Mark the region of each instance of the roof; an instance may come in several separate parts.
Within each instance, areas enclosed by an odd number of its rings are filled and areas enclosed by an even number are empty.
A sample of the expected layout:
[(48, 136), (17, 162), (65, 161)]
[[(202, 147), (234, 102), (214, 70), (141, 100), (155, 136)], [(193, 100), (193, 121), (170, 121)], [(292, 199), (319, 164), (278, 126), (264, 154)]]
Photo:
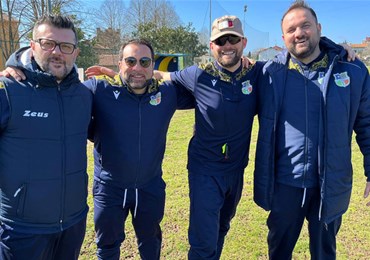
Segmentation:
[(280, 47), (275, 45), (275, 46), (262, 49), (259, 50), (258, 53), (264, 52), (268, 50), (272, 50), (272, 49), (276, 51), (280, 51), (284, 49)]
[(370, 37), (366, 37), (364, 41), (362, 43), (358, 44), (354, 43), (356, 44), (350, 44), (350, 47), (355, 48), (367, 48), (365, 47), (369, 46), (370, 42)]
[(368, 43), (362, 43), (360, 44), (351, 44), (349, 45), (353, 48), (366, 48), (368, 45)]

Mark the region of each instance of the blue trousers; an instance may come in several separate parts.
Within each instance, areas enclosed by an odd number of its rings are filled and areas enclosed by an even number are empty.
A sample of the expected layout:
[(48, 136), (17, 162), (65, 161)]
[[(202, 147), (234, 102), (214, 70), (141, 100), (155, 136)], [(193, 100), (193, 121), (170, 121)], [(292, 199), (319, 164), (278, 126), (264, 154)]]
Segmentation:
[(3, 224), (0, 225), (0, 259), (5, 260), (19, 260), (23, 259), (32, 260), (77, 260), (79, 256), (80, 250), (84, 239), (86, 227), (86, 217), (82, 221), (63, 231), (51, 234), (34, 234), (20, 233), (13, 230), (8, 226)]
[(292, 187), (276, 183), (271, 211), (268, 218), (267, 223), (269, 229), (268, 238), (269, 256), (271, 260), (281, 260), (292, 259), (292, 254), (296, 243), (298, 239), (305, 219), (307, 218), (310, 243), (310, 247), (311, 259), (316, 260), (332, 260), (336, 259), (336, 236), (340, 228), (341, 222), (341, 217), (328, 224), (323, 223), (319, 220), (320, 200), (320, 192), (319, 188), (307, 188), (304, 200), (304, 189), (300, 188)]
[(93, 192), (94, 198), (94, 217), (98, 259), (111, 260), (116, 260), (120, 259), (120, 246), (125, 238), (125, 222), (130, 212), (132, 216), (132, 222), (137, 239), (138, 247), (141, 259), (146, 260), (152, 260), (160, 258), (162, 235), (160, 224), (164, 214), (165, 198), (165, 184), (162, 178), (158, 177), (139, 189), (124, 189), (106, 185), (94, 180)]
[(189, 173), (190, 203), (190, 222), (188, 235), (189, 237), (190, 249), (188, 253), (188, 259), (192, 260), (199, 259), (220, 259), (225, 237), (230, 228), (230, 221), (235, 215), (237, 206), (241, 197), (243, 185), (243, 170), (235, 173), (223, 176), (211, 176), (198, 173)]

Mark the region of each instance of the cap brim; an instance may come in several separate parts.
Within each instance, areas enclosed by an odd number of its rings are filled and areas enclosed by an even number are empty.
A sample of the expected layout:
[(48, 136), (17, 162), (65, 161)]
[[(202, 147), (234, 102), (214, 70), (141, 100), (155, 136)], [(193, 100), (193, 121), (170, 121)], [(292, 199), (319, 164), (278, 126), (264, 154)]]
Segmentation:
[(213, 41), (222, 36), (227, 35), (231, 35), (229, 34), (233, 35), (240, 36), (238, 37), (244, 38), (244, 35), (240, 34), (241, 33), (226, 31), (222, 31), (224, 32), (220, 32), (212, 36), (211, 35), (210, 41)]

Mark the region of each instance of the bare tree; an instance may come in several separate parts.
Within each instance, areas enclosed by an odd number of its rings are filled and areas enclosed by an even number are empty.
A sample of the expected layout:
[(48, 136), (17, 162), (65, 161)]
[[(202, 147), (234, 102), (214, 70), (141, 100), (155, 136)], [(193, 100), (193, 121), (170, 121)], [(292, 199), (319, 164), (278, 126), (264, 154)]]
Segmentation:
[[(17, 30), (17, 34), (10, 32), (11, 36), (16, 37), (10, 39), (11, 41), (18, 42), (26, 41), (30, 38), (32, 29), (35, 22), (38, 19), (43, 15), (47, 13), (47, 4), (48, 0), (0, 0), (2, 14), (0, 22), (2, 23), (1, 27), (4, 27), (3, 21), (7, 19), (11, 21), (16, 21), (19, 23), (17, 28), (12, 28)], [(72, 6), (77, 0), (51, 0), (51, 8), (53, 13), (64, 13), (68, 12), (68, 8)]]
[(105, 0), (102, 4), (98, 10), (95, 10), (96, 26), (105, 29), (111, 29), (115, 31), (120, 31), (121, 35), (125, 33), (127, 28), (126, 24), (125, 13), (126, 9), (123, 0)]
[[(4, 0), (7, 1), (12, 2), (13, 7), (14, 7), (13, 11), (15, 18), (16, 16), (20, 23), (20, 40), (28, 36), (31, 31), (36, 20), (37, 20), (42, 16), (47, 13), (47, 6), (48, 0)], [(74, 0), (50, 0), (51, 4), (51, 12), (59, 14), (61, 13), (65, 14), (71, 12), (71, 8), (73, 8), (76, 1)]]
[(129, 26), (131, 31), (135, 31), (138, 29), (139, 25), (151, 23), (158, 28), (165, 27), (174, 28), (180, 25), (180, 19), (175, 10), (174, 5), (165, 0), (131, 0), (128, 10), (126, 15), (127, 17), (126, 21)]
[(19, 47), (19, 33), (18, 35), (19, 21), (13, 16), (14, 6), (14, 2), (7, 0), (5, 1), (1, 0), (0, 3), (0, 49), (1, 50), (0, 57), (0, 66), (4, 66), (5, 62), (10, 55)]

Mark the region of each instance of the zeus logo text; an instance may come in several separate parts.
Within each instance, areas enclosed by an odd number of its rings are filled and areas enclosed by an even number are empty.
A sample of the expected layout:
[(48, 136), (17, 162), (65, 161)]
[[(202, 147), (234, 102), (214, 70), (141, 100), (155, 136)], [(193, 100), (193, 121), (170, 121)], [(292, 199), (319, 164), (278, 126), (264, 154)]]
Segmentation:
[(46, 118), (48, 117), (48, 113), (42, 112), (33, 112), (29, 110), (25, 110), (23, 116), (24, 117), (33, 117)]

